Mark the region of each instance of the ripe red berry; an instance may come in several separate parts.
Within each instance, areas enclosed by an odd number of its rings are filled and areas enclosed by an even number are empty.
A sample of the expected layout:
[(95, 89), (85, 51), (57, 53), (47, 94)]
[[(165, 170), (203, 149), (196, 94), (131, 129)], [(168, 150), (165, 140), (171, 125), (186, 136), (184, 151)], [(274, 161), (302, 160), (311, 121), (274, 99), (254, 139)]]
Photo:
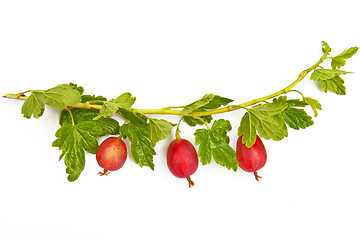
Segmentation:
[(258, 182), (261, 177), (257, 175), (257, 171), (261, 169), (266, 163), (267, 159), (267, 155), (266, 150), (262, 141), (260, 137), (257, 134), (256, 139), (256, 141), (250, 148), (246, 147), (246, 145), (242, 143), (242, 136), (239, 137), (237, 142), (236, 153), (240, 168), (247, 172), (254, 172), (255, 177)]
[(126, 160), (127, 156), (127, 149), (125, 144), (120, 138), (114, 137), (109, 137), (101, 143), (97, 151), (96, 156), (97, 161), (100, 167), (104, 168), (104, 172), (99, 172), (99, 175), (107, 175), (110, 173), (107, 171), (114, 171), (120, 169), (124, 164)]
[(168, 148), (167, 153), (167, 164), (169, 169), (173, 175), (179, 178), (186, 178), (188, 181), (190, 187), (194, 185), (193, 181), (190, 178), (191, 175), (194, 174), (197, 169), (198, 165), (198, 156), (196, 151), (193, 145), (188, 141), (184, 139), (179, 139), (177, 138), (171, 142)]

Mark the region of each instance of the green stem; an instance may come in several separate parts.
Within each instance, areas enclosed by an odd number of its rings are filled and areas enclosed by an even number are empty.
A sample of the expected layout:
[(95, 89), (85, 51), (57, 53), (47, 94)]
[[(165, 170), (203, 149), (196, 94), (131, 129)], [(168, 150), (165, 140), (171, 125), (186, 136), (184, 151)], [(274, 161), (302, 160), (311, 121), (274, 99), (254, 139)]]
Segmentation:
[(309, 73), (316, 68), (326, 59), (327, 55), (328, 54), (324, 54), (319, 61), (309, 68), (305, 70), (301, 73), (300, 74), (298, 78), (288, 86), (276, 92), (266, 96), (243, 103), (237, 105), (233, 105), (218, 109), (204, 112), (197, 112), (190, 114), (190, 116), (197, 117), (209, 115), (219, 114), (221, 113), (228, 112), (256, 104), (267, 100), (276, 97), (280, 95), (285, 94), (292, 90), (293, 86), (294, 87), (306, 77), (308, 73)]
[[(288, 86), (278, 91), (263, 97), (249, 101), (236, 105), (231, 105), (218, 109), (199, 112), (195, 112), (188, 115), (186, 115), (194, 118), (198, 118), (202, 116), (213, 115), (233, 111), (238, 109), (243, 108), (260, 103), (273, 98), (287, 93), (291, 91), (296, 91), (291, 89), (295, 87), (299, 83), (313, 70), (320, 66), (321, 63), (327, 58), (328, 54), (324, 54), (319, 61), (309, 68), (300, 73), (298, 78)], [(169, 109), (178, 107), (167, 107), (169, 108), (153, 109), (132, 109), (132, 111), (136, 113), (147, 114), (160, 114), (185, 116), (185, 114), (180, 110)], [(99, 110), (101, 109), (102, 105), (96, 105), (89, 102), (80, 103), (73, 105), (67, 107), (72, 108), (81, 108)], [(3, 97), (15, 99), (26, 100), (28, 96), (21, 96), (21, 94), (6, 94)]]
[(71, 118), (72, 124), (72, 126), (75, 126), (75, 122), (71, 111), (69, 108), (69, 107), (64, 108), (68, 111)]
[(169, 109), (167, 110), (173, 109), (177, 109), (186, 107), (184, 106), (168, 106), (170, 107), (165, 107), (162, 109)]
[(206, 121), (205, 121), (200, 117), (196, 117), (196, 119), (200, 120), (206, 127), (209, 131), (210, 129), (210, 128)]
[(290, 92), (293, 91), (291, 92), (296, 92), (302, 96), (302, 99), (305, 99), (304, 95), (299, 91), (297, 90), (292, 90), (294, 89), (290, 90)]
[(163, 109), (133, 109), (134, 112), (145, 114), (160, 114), (175, 115), (179, 115), (184, 116), (183, 112), (180, 110)]
[(4, 94), (3, 96), (4, 98), (17, 99), (26, 101), (25, 100), (29, 97), (25, 96), (21, 96), (20, 94)]
[(178, 123), (177, 125), (176, 132), (176, 139), (181, 139), (179, 127), (180, 127), (180, 124), (184, 117), (185, 116), (181, 117), (181, 118)]

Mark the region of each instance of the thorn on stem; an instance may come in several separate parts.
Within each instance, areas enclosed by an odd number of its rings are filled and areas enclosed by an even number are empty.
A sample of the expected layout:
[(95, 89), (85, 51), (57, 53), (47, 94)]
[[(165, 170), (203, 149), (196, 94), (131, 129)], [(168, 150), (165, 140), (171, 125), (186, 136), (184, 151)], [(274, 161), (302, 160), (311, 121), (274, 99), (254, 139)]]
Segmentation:
[(255, 178), (258, 182), (260, 177), (261, 179), (262, 177), (258, 175), (257, 171), (255, 172), (254, 173)]
[(190, 188), (195, 185), (194, 182), (189, 178), (191, 177), (188, 177), (186, 178), (189, 184), (189, 188)]

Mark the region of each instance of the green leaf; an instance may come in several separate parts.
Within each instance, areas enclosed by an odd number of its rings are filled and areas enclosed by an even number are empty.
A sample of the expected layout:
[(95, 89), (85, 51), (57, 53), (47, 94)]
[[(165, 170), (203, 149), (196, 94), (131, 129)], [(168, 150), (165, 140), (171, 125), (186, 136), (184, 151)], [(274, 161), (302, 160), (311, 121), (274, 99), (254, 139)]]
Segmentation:
[(104, 102), (102, 107), (99, 111), (99, 114), (93, 119), (96, 120), (102, 117), (107, 118), (114, 115), (118, 110), (119, 108), (120, 107), (115, 104), (110, 102)]
[(348, 59), (352, 57), (358, 51), (358, 47), (352, 47), (350, 48), (345, 50), (340, 54), (334, 57), (332, 57), (331, 66), (334, 69), (338, 69), (345, 65), (346, 62), (345, 59)]
[(66, 84), (62, 84), (53, 88), (43, 91), (33, 91), (33, 95), (35, 92), (38, 96), (44, 103), (53, 107), (60, 110), (65, 108), (65, 106), (72, 105), (74, 105), (81, 102), (81, 96), (79, 92), (70, 86)]
[(312, 74), (311, 73), (310, 79), (314, 81), (319, 81), (324, 79), (328, 79), (334, 77), (335, 75), (335, 73), (330, 69), (315, 69)]
[(186, 116), (182, 119), (190, 126), (196, 126), (197, 124), (200, 125), (204, 125), (204, 122), (209, 123), (212, 121), (213, 117), (210, 115), (206, 115), (208, 116), (203, 116), (199, 117), (203, 120), (197, 119), (199, 118), (195, 118), (188, 116)]
[(208, 109), (216, 109), (222, 106), (224, 106), (228, 104), (234, 100), (232, 100), (218, 95), (210, 94), (206, 94), (200, 99), (184, 107), (183, 111), (182, 109), (183, 114), (187, 115), (193, 112), (198, 111), (204, 111)]
[(282, 129), (284, 133), (284, 137), (288, 137), (288, 129), (287, 125), (285, 121), (280, 114), (275, 116), (279, 117), (282, 122), (283, 122)]
[(69, 83), (69, 87), (70, 86), (74, 89), (78, 91), (81, 95), (84, 93), (84, 88), (82, 86), (78, 86), (78, 85), (73, 83)]
[(328, 44), (327, 42), (323, 41), (322, 42), (322, 49), (325, 54), (329, 54), (330, 53), (332, 49), (331, 48)]
[(201, 145), (199, 146), (198, 155), (200, 159), (200, 162), (204, 165), (211, 163), (212, 157), (211, 145), (212, 143), (209, 139), (210, 135), (208, 131), (205, 129), (197, 129), (195, 133), (194, 132), (195, 138), (195, 144), (197, 145)]
[[(307, 103), (298, 99), (293, 99), (289, 100), (288, 101), (286, 96), (281, 96), (281, 97), (273, 99), (273, 102), (281, 102), (287, 104), (287, 106), (279, 115), (280, 119), (281, 119), (289, 126), (294, 129), (298, 130), (301, 128), (303, 129), (310, 126), (314, 124), (312, 117), (307, 114), (303, 109), (297, 108), (300, 107), (304, 107), (308, 104)], [(285, 129), (288, 126), (284, 126)]]
[(135, 113), (129, 110), (123, 108), (119, 108), (119, 112), (122, 116), (125, 119), (134, 124), (139, 124), (141, 125), (146, 123), (147, 122), (147, 118), (143, 115), (139, 113)]
[(114, 115), (120, 108), (124, 109), (128, 109), (134, 104), (135, 100), (135, 98), (130, 96), (132, 95), (129, 93), (123, 93), (123, 94), (116, 98), (106, 102), (104, 102), (102, 107), (99, 112), (98, 116), (94, 118), (94, 120), (98, 119), (102, 117), (106, 118)]
[[(241, 136), (243, 135), (242, 142), (242, 143), (246, 143), (246, 146), (249, 148), (255, 143), (256, 139), (257, 130), (256, 128), (255, 121), (257, 121), (257, 119), (251, 114), (247, 111), (242, 118), (240, 125), (240, 126), (238, 129), (238, 135)], [(280, 122), (280, 125), (282, 125), (282, 122)]]
[(147, 166), (154, 170), (153, 155), (157, 154), (156, 153), (153, 147), (149, 138), (149, 128), (148, 124), (143, 124), (141, 125), (129, 123), (124, 123), (120, 128), (120, 133), (124, 138), (128, 138), (131, 143), (131, 155), (135, 163), (139, 164), (142, 167)]
[(149, 137), (152, 146), (156, 146), (155, 145), (158, 141), (168, 138), (171, 133), (172, 128), (177, 124), (175, 124), (171, 123), (163, 119), (149, 118)]
[(229, 144), (229, 138), (227, 135), (227, 131), (231, 130), (232, 127), (229, 121), (221, 119), (214, 122), (211, 129), (200, 129), (196, 130), (195, 134), (195, 142), (199, 147), (198, 155), (199, 155), (201, 163), (204, 165), (211, 163), (212, 156), (217, 164), (224, 166), (228, 169), (232, 169), (236, 171), (239, 163), (236, 158), (236, 154), (233, 148)]
[(22, 113), (26, 119), (32, 116), (36, 118), (40, 117), (43, 113), (45, 108), (45, 104), (53, 107), (57, 109), (64, 109), (68, 105), (74, 105), (81, 102), (81, 96), (79, 91), (75, 89), (71, 86), (66, 84), (62, 84), (47, 90), (38, 91), (40, 90), (33, 91), (26, 101), (24, 103), (22, 107)]
[(294, 129), (299, 130), (300, 128), (304, 129), (314, 124), (314, 123), (311, 116), (310, 116), (302, 109), (295, 108), (291, 107), (287, 107), (283, 112), (283, 115), (282, 113), (283, 118), (288, 125), (289, 126)]
[[(97, 120), (93, 120), (95, 116), (97, 116), (98, 112), (97, 110), (87, 109), (71, 109), (71, 111), (75, 124), (88, 121), (93, 122), (95, 123), (94, 128), (99, 129), (96, 131), (100, 131), (100, 136), (111, 135), (115, 135), (119, 134), (119, 123), (115, 119), (109, 118), (101, 118)], [(60, 122), (59, 120), (60, 125), (67, 124), (71, 124), (72, 122), (69, 112), (65, 110), (62, 110), (60, 118)]]
[(214, 94), (206, 94), (200, 99), (184, 107), (184, 109), (182, 111), (184, 115), (187, 115), (191, 113), (200, 108), (205, 106), (211, 102), (215, 96)]
[(89, 126), (89, 122), (83, 122), (74, 126), (65, 122), (61, 127), (55, 134), (57, 138), (52, 145), (54, 147), (58, 147), (62, 152), (59, 160), (64, 157), (64, 161), (66, 166), (66, 173), (68, 173), (68, 179), (70, 182), (77, 180), (84, 168), (85, 164), (85, 150), (91, 153), (96, 153), (98, 147), (98, 143), (95, 137), (97, 135), (94, 131), (93, 126)]
[(103, 101), (103, 102), (107, 101), (107, 98), (103, 97), (103, 96), (87, 95), (82, 95), (81, 98), (82, 96), (82, 101), (80, 102), (88, 102), (95, 101), (94, 104), (104, 104), (101, 102), (95, 102), (98, 101)]
[(287, 97), (286, 96), (282, 96), (280, 97), (279, 96), (279, 100), (281, 98), (284, 98), (284, 100), (288, 105), (290, 107), (304, 107), (308, 105), (304, 100), (302, 101), (299, 99), (293, 99), (287, 100)]
[(252, 110), (258, 111), (265, 112), (269, 115), (275, 115), (280, 113), (288, 106), (286, 102), (280, 101), (275, 101), (271, 103), (270, 103), (255, 105), (257, 106), (252, 107)]
[(131, 96), (131, 93), (125, 92), (127, 93), (124, 93), (115, 99), (110, 100), (111, 103), (113, 103), (122, 108), (129, 109), (134, 103), (136, 99), (136, 98)]
[(313, 73), (311, 74), (310, 79), (321, 83), (324, 90), (324, 92), (326, 92), (330, 91), (335, 93), (339, 95), (345, 95), (346, 93), (346, 88), (344, 85), (344, 81), (339, 75), (351, 73), (352, 72), (348, 72), (336, 69), (315, 69)]
[(346, 93), (346, 88), (344, 84), (344, 80), (339, 76), (336, 76), (330, 79), (322, 80), (321, 79), (322, 86), (324, 90), (324, 92), (326, 92), (330, 91), (335, 93), (339, 95), (345, 95)]
[[(198, 112), (202, 112), (207, 110), (216, 109), (222, 106), (224, 106), (228, 104), (234, 100), (232, 100), (218, 95), (210, 94), (206, 94), (206, 95), (201, 98), (201, 99), (194, 102), (184, 107), (182, 111), (185, 115), (190, 114), (197, 111)], [(211, 115), (206, 115), (208, 116), (201, 116), (202, 120), (200, 119), (189, 116), (185, 116), (183, 120), (189, 125), (192, 126), (200, 125), (204, 125), (204, 122), (209, 123), (210, 123), (213, 119)]]
[(316, 110), (322, 110), (322, 106), (321, 105), (317, 100), (309, 97), (305, 97), (304, 100), (306, 103), (310, 105), (314, 113), (315, 118), (316, 117), (318, 116), (318, 111)]
[(43, 101), (39, 100), (36, 94), (33, 93), (27, 98), (22, 107), (22, 109), (21, 111), (24, 117), (29, 119), (32, 115), (35, 118), (39, 118), (43, 114), (45, 107), (45, 103), (44, 105)]
[(326, 80), (334, 78), (336, 76), (345, 74), (349, 74), (352, 72), (348, 72), (336, 69), (315, 69), (311, 75), (310, 78), (311, 80), (318, 81)]
[(243, 135), (242, 142), (246, 144), (247, 147), (251, 147), (255, 143), (256, 139), (257, 132), (261, 138), (268, 139), (276, 140), (277, 141), (283, 139), (285, 136), (284, 126), (284, 121), (276, 115), (280, 113), (287, 107), (287, 103), (278, 102), (274, 102), (261, 105), (258, 105), (252, 108), (248, 109), (246, 114), (242, 118), (240, 126), (238, 130), (238, 135), (241, 136)]
[(212, 129), (222, 129), (226, 131), (231, 131), (232, 129), (232, 127), (229, 121), (228, 120), (220, 119), (221, 120), (214, 121), (213, 126), (212, 124)]
[(214, 95), (213, 99), (202, 108), (207, 109), (218, 109), (219, 107), (228, 105), (231, 102), (233, 102), (233, 100), (228, 98), (222, 97), (218, 95)]

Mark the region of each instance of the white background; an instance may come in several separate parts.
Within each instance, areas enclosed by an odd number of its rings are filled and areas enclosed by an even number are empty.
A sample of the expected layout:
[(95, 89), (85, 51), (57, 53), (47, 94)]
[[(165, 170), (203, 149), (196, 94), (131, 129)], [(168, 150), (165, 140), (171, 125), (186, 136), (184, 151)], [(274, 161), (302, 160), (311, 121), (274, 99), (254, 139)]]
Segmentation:
[[(51, 146), (58, 123), (59, 112), (49, 107), (40, 119), (24, 119), (20, 113), (22, 101), (0, 99), (1, 116), (0, 121), (0, 239), (289, 239), (360, 239), (360, 153), (360, 122), (358, 114), (361, 68), (360, 52), (346, 63), (345, 69), (356, 73), (345, 77), (348, 95), (325, 94), (307, 78), (296, 87), (306, 95), (318, 99), (323, 107), (313, 126), (305, 130), (290, 130), (289, 137), (280, 142), (264, 141), (268, 152), (268, 163), (259, 173), (263, 178), (257, 183), (252, 174), (239, 171), (233, 172), (214, 164), (200, 166), (192, 178), (196, 185), (189, 190), (186, 180), (173, 177), (167, 169), (165, 157), (167, 146), (174, 136), (156, 145), (155, 171), (136, 165), (130, 157), (122, 169), (103, 178), (96, 174), (100, 169), (93, 155), (88, 154), (85, 170), (74, 184), (67, 182), (64, 161), (58, 161), (60, 152)], [(114, 98), (127, 90), (137, 97), (134, 108), (157, 108), (173, 105), (183, 105), (198, 99), (208, 92), (231, 98), (240, 103), (280, 90), (295, 80), (300, 72), (314, 64), (321, 56), (321, 41), (327, 41), (336, 55), (348, 47), (361, 46), (360, 10), (356, 5), (358, 1), (296, 1), (161, 1), (157, 0), (137, 1), (5, 1), (0, 1), (0, 93), (14, 93), (31, 89), (47, 89), (61, 83), (75, 82), (84, 87), (86, 93)], [(232, 121), (231, 144), (235, 146), (239, 122), (244, 112), (238, 111), (218, 116)], [(194, 143), (194, 129), (182, 124), (182, 136)], [(178, 117), (165, 116), (168, 121), (178, 122)], [(288, 97), (299, 97), (294, 92)]]

